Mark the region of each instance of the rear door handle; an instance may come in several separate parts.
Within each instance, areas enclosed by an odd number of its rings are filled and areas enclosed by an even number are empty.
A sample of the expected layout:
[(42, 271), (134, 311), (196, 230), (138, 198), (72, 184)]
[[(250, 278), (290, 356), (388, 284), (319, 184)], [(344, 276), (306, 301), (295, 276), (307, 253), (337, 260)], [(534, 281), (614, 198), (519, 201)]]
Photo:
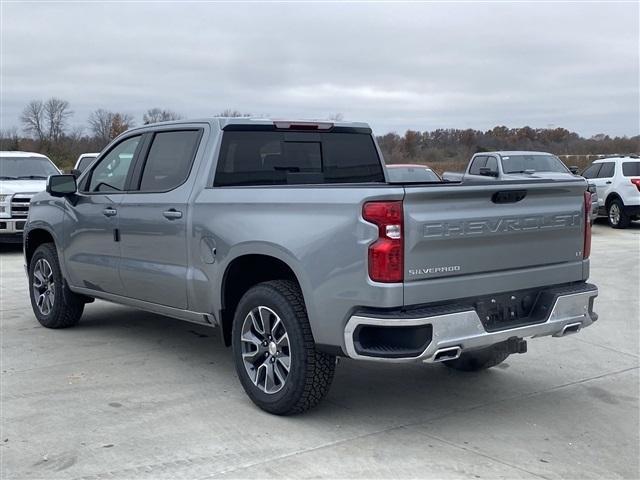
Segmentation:
[(612, 182), (611, 181), (607, 181), (606, 184), (611, 184)]
[(114, 216), (117, 214), (117, 210), (110, 207), (103, 209), (103, 215), (107, 216), (108, 217)]
[(163, 216), (166, 218), (171, 220), (176, 219), (182, 218), (182, 212), (172, 208), (168, 210), (163, 212)]

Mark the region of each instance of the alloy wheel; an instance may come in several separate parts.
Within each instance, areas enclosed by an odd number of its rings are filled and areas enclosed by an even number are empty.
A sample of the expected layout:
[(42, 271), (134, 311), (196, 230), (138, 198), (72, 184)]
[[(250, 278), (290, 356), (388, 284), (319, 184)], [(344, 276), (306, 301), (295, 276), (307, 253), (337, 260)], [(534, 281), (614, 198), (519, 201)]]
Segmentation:
[(610, 206), (609, 211), (609, 218), (611, 222), (613, 225), (617, 225), (620, 221), (620, 209), (617, 203), (614, 203)]
[(49, 315), (54, 305), (55, 297), (55, 284), (52, 267), (47, 260), (41, 257), (35, 264), (33, 272), (33, 281), (32, 285), (34, 298), (38, 309), (42, 315)]
[(252, 309), (244, 319), (241, 332), (241, 348), (243, 364), (249, 377), (256, 387), (266, 394), (275, 394), (284, 387), (291, 368), (291, 355), (289, 339), (285, 326), (280, 317), (271, 309), (265, 306), (259, 306)]

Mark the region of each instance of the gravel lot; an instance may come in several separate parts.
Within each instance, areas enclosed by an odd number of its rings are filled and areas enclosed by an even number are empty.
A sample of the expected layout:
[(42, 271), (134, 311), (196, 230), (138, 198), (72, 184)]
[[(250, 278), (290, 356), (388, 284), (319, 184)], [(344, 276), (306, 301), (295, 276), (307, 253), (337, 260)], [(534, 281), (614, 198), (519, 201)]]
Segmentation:
[(330, 395), (320, 407), (302, 416), (281, 418), (262, 413), (248, 400), (237, 380), (229, 352), (221, 343), (218, 331), (102, 302), (87, 305), (81, 326), (64, 331), (46, 330), (38, 325), (30, 308), (20, 248), (2, 248), (0, 253), (1, 299), (1, 478), (93, 478), (100, 479), (254, 477), (298, 478), (302, 477), (563, 478), (639, 478), (639, 347), (640, 223), (622, 232), (599, 222), (594, 227), (591, 280), (601, 288), (595, 307), (601, 320), (579, 334), (564, 339), (546, 338), (529, 341), (529, 354), (512, 356), (501, 367), (477, 374), (455, 372), (441, 366), (396, 366), (341, 360)]

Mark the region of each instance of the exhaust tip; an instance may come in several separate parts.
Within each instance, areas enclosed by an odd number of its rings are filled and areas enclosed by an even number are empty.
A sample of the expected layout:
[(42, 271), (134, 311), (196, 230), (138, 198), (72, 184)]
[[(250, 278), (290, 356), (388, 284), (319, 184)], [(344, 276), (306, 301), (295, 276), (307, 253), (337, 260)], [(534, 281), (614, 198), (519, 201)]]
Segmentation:
[(454, 360), (460, 357), (462, 350), (460, 346), (455, 346), (453, 347), (449, 347), (437, 350), (433, 357), (433, 362), (440, 362), (450, 360)]
[(562, 331), (561, 336), (564, 336), (572, 334), (577, 333), (581, 330), (582, 325), (581, 321), (576, 323), (568, 324), (563, 327)]

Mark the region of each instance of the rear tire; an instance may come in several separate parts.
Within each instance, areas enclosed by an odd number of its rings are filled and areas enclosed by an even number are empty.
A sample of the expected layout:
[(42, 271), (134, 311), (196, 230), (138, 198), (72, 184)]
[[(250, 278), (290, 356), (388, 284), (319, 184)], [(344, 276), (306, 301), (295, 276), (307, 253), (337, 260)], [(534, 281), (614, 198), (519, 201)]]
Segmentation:
[(234, 316), (232, 335), (233, 356), (238, 376), (248, 396), (258, 407), (272, 414), (287, 415), (304, 412), (318, 404), (327, 393), (332, 382), (335, 369), (335, 357), (316, 350), (301, 291), (295, 281), (277, 280), (258, 284), (245, 293), (239, 303)]
[(630, 224), (631, 218), (625, 213), (625, 209), (621, 200), (617, 199), (613, 199), (610, 203), (607, 208), (607, 215), (610, 226), (614, 228), (621, 228), (619, 229), (627, 228)]
[(74, 326), (78, 323), (82, 315), (85, 303), (83, 297), (72, 292), (62, 276), (56, 249), (53, 243), (45, 243), (38, 247), (32, 257), (29, 266), (29, 289), (32, 308), (37, 319), (43, 327), (56, 329)]
[(464, 353), (457, 359), (443, 362), (447, 367), (461, 371), (472, 372), (483, 370), (496, 366), (506, 360), (510, 354), (505, 349), (498, 346), (493, 346), (482, 349)]

